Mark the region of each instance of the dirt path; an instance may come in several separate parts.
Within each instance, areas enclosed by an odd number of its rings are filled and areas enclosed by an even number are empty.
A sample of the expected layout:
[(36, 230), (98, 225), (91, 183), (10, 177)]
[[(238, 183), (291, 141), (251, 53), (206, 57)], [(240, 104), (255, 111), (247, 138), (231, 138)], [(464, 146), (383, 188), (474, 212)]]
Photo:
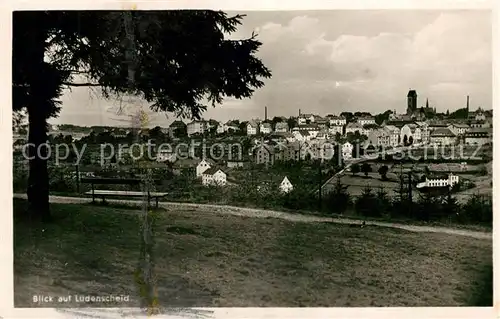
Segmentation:
[[(159, 206), (163, 208), (170, 209), (181, 206), (183, 207), (202, 208), (209, 208), (215, 213), (249, 217), (260, 218), (277, 218), (297, 222), (331, 222), (345, 224), (359, 224), (360, 220), (349, 219), (345, 218), (331, 218), (305, 215), (260, 209), (246, 208), (222, 205), (166, 202), (160, 202)], [(366, 224), (387, 227), (397, 228), (414, 232), (430, 232), (464, 236), (481, 239), (492, 240), (492, 233), (476, 231), (446, 228), (444, 227), (428, 226), (408, 225), (393, 223), (374, 221), (367, 221)], [(50, 202), (70, 204), (77, 203), (88, 203), (90, 199), (86, 198), (55, 196), (50, 196)], [(106, 200), (111, 203), (135, 205), (138, 205), (142, 202), (138, 200)], [(18, 198), (27, 199), (26, 194), (14, 194), (14, 198)]]

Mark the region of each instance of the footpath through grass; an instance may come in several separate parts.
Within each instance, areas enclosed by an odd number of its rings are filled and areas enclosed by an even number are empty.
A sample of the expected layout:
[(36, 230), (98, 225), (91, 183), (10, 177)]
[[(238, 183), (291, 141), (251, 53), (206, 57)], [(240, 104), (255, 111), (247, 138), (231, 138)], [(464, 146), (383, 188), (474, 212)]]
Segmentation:
[[(372, 226), (360, 228), (328, 223), (297, 223), (272, 218), (262, 219), (215, 214), (206, 208), (186, 207), (162, 212), (155, 227), (157, 288), (161, 306), (177, 307), (252, 306), (294, 307), (383, 306), (487, 306), (492, 304), (492, 241), (435, 233), (413, 233), (402, 230)], [(69, 204), (51, 204), (55, 220), (49, 224), (31, 222), (23, 218), (24, 200), (14, 200), (14, 237), (15, 307), (37, 306), (32, 302), (33, 295), (65, 296), (70, 295), (129, 295), (131, 300), (119, 304), (128, 307), (139, 306), (138, 290), (133, 279), (139, 253), (139, 213), (138, 209)], [(74, 306), (117, 306), (111, 303), (87, 304), (73, 302), (60, 304), (40, 304), (49, 307)]]

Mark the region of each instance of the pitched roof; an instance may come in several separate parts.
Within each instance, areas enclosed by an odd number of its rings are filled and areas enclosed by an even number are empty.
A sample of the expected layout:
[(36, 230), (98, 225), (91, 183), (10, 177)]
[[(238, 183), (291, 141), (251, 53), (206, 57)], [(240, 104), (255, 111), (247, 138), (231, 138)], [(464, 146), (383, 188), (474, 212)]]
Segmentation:
[(220, 170), (226, 174), (222, 168), (218, 166), (213, 166), (215, 167), (212, 167), (206, 170), (201, 174), (206, 175), (212, 175), (216, 173), (216, 172)]
[(446, 128), (436, 128), (431, 134), (431, 136), (435, 137), (444, 136), (455, 136), (455, 135), (450, 129)]
[(486, 134), (491, 134), (492, 132), (491, 128), (470, 128), (468, 132), (466, 132), (466, 135), (473, 134), (483, 133)]
[(258, 125), (256, 121), (255, 120), (251, 120), (246, 124), (256, 128), (257, 126), (258, 128)]

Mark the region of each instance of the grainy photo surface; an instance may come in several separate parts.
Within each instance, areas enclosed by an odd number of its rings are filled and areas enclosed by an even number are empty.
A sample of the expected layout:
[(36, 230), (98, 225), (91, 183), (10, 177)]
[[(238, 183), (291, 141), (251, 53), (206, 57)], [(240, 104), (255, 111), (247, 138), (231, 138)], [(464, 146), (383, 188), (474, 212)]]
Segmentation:
[(186, 10), (157, 11), (17, 11), (13, 13), (12, 101), (14, 234), (14, 306), (19, 308), (138, 307), (153, 315), (168, 309), (202, 316), (188, 307), (336, 307), (493, 306), (492, 219), (493, 110), (492, 105), (492, 20), (490, 11), (352, 10), (237, 12)]

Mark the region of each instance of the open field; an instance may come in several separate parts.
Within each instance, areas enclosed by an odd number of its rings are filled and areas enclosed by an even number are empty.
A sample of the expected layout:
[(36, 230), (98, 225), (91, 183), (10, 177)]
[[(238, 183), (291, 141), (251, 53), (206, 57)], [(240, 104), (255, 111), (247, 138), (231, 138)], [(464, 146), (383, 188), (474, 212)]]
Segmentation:
[[(179, 207), (162, 212), (155, 226), (155, 252), (158, 294), (161, 306), (282, 306), (433, 306), (492, 305), (492, 242), (488, 240), (434, 233), (417, 233), (382, 227), (352, 228), (345, 225), (326, 223), (300, 223), (272, 218), (261, 219), (218, 214), (206, 208)], [(139, 256), (139, 222), (137, 210), (80, 204), (51, 204), (56, 221), (43, 225), (23, 219), (21, 214), (25, 201), (15, 199), (15, 234), (14, 243), (15, 295), (15, 307), (31, 306), (31, 295), (106, 294), (130, 295), (130, 302), (122, 306), (138, 306), (138, 295), (133, 273)]]

